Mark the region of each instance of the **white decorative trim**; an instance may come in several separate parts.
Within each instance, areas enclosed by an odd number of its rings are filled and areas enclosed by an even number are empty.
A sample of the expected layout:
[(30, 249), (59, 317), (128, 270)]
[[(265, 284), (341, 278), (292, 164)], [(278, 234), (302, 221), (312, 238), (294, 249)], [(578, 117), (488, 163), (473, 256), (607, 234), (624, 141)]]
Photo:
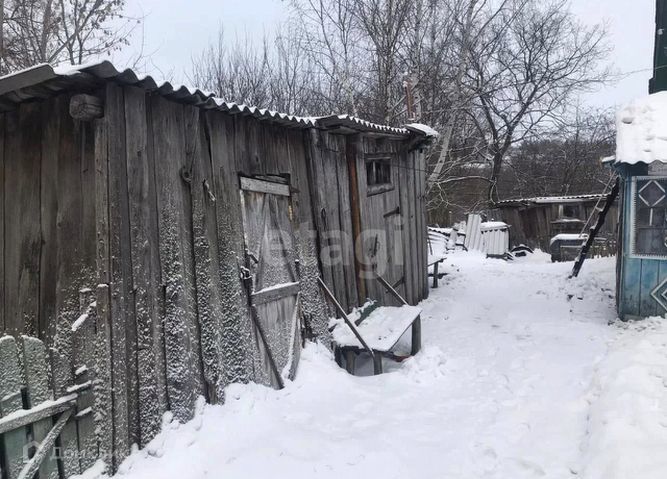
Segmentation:
[[(651, 180), (644, 185), (638, 192), (639, 197), (645, 205), (651, 208), (655, 207), (659, 203), (665, 199), (665, 189), (655, 180)], [(655, 184), (662, 192), (662, 196), (655, 202), (651, 206), (641, 194), (650, 184)]]
[[(650, 292), (650, 296), (663, 308), (663, 310), (667, 312), (667, 288), (664, 287), (667, 285), (667, 278), (662, 281), (659, 285)], [(662, 292), (659, 291), (662, 290)]]
[[(633, 176), (630, 182), (630, 211), (628, 223), (631, 229), (629, 233), (629, 258), (646, 259), (665, 260), (667, 259), (667, 255), (643, 254), (636, 252), (636, 246), (635, 242), (637, 227), (636, 220), (637, 222), (637, 181), (650, 180), (658, 180), (667, 181), (667, 176)], [(661, 190), (666, 191), (660, 185)], [(644, 201), (645, 204), (649, 205)]]

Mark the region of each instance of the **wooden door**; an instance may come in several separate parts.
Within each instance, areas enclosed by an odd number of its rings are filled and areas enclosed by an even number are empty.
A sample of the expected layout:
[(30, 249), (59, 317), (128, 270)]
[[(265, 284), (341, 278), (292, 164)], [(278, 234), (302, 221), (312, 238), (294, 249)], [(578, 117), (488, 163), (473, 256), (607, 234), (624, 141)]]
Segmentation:
[(300, 343), (300, 314), (299, 299), (300, 283), (293, 238), (294, 219), (289, 185), (280, 179), (269, 180), (241, 177), (241, 198), (244, 230), (245, 252), (245, 262), (250, 305), (253, 320), (255, 344), (259, 353), (256, 368), (256, 381), (281, 388), (283, 378), (292, 376), (297, 365)]

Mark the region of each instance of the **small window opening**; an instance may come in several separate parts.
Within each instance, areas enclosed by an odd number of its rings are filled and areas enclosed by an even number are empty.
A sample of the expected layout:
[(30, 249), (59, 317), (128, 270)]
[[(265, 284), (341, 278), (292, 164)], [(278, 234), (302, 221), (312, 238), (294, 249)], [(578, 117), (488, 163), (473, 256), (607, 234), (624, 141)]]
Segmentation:
[(564, 205), (563, 208), (563, 214), (562, 216), (566, 218), (579, 218), (580, 213), (580, 209), (578, 205)]
[(392, 170), (390, 157), (375, 157), (366, 159), (366, 176), (369, 195), (387, 191), (393, 188), (392, 181)]

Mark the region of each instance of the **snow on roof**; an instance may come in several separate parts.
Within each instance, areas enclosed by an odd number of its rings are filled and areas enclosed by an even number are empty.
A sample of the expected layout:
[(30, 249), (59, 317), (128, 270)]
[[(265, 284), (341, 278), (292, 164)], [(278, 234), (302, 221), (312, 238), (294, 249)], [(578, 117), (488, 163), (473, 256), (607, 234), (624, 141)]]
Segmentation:
[(582, 195), (558, 196), (523, 198), (504, 200), (495, 203), (498, 206), (512, 206), (517, 205), (540, 204), (563, 203), (574, 203), (584, 201), (588, 201), (597, 200), (604, 197), (604, 194), (586, 194)]
[(488, 222), (484, 222), (480, 223), (480, 227), (482, 231), (487, 231), (501, 229), (505, 229), (509, 227), (510, 226), (506, 223), (499, 221), (486, 221)]
[(620, 110), (616, 116), (617, 134), (616, 163), (635, 164), (641, 162), (648, 164), (657, 161), (667, 163), (667, 92), (659, 92), (635, 100)]
[(425, 136), (435, 138), (439, 137), (439, 132), (429, 126), (419, 123), (412, 123), (405, 125), (405, 128), (411, 131), (415, 131), (423, 133)]
[(348, 115), (334, 115), (319, 117), (302, 117), (247, 105), (229, 102), (217, 97), (212, 92), (193, 87), (156, 80), (152, 76), (138, 74), (131, 69), (120, 70), (107, 60), (98, 62), (79, 65), (63, 65), (54, 67), (48, 64), (42, 64), (0, 77), (0, 103), (13, 104), (48, 95), (53, 95), (68, 88), (96, 86), (105, 81), (113, 81), (121, 84), (132, 85), (151, 91), (156, 91), (167, 98), (206, 109), (214, 109), (235, 114), (239, 113), (297, 128), (345, 128), (358, 131), (401, 136), (418, 136), (429, 140), (431, 136), (426, 128), (401, 128), (378, 124)]
[(588, 238), (588, 234), (566, 233), (558, 234), (551, 238), (550, 245), (552, 245), (557, 241), (583, 241)]

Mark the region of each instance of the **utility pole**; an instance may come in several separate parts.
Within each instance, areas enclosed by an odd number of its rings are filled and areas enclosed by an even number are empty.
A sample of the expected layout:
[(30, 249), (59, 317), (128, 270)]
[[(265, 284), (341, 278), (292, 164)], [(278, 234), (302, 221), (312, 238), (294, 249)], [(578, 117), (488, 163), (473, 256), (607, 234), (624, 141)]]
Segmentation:
[(653, 77), (649, 83), (649, 93), (654, 93), (662, 91), (667, 91), (667, 0), (656, 0), (656, 18), (655, 41), (653, 71)]

